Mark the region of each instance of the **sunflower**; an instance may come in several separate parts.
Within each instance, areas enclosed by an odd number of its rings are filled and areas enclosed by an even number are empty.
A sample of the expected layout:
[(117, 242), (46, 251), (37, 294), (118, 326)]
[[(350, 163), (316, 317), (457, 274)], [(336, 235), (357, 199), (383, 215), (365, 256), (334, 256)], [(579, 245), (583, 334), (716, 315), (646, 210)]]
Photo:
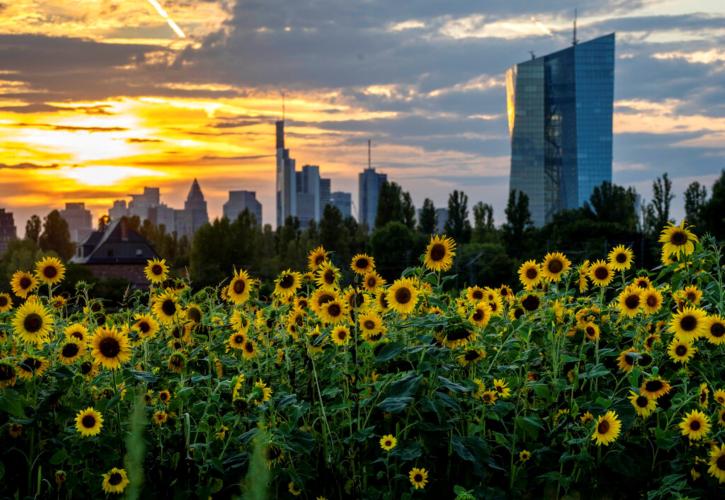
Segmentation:
[(148, 260), (144, 272), (146, 277), (149, 282), (156, 284), (164, 282), (168, 276), (168, 267), (164, 259), (153, 258), (152, 260)]
[(100, 433), (103, 426), (103, 418), (101, 413), (91, 407), (85, 409), (78, 412), (75, 419), (75, 426), (77, 431), (84, 437), (88, 437), (97, 435)]
[(492, 314), (491, 308), (488, 303), (482, 301), (477, 303), (469, 315), (468, 319), (479, 328), (483, 328), (487, 325), (491, 318)]
[(706, 335), (707, 331), (706, 321), (708, 315), (701, 309), (689, 307), (685, 307), (682, 311), (679, 311), (673, 315), (668, 327), (670, 332), (683, 339), (693, 340), (699, 337)]
[(170, 370), (176, 373), (181, 373), (186, 366), (187, 360), (186, 356), (182, 353), (177, 351), (177, 352), (172, 353), (169, 357), (167, 365)]
[(456, 243), (452, 238), (439, 235), (431, 237), (424, 254), (424, 264), (427, 269), (431, 271), (448, 271), (452, 266), (455, 253)]
[(11, 278), (11, 287), (14, 294), (19, 297), (26, 298), (30, 292), (36, 289), (38, 282), (34, 275), (25, 271), (16, 271)]
[(257, 405), (261, 405), (261, 404), (270, 400), (272, 395), (272, 389), (267, 386), (260, 378), (255, 384), (251, 396), (251, 400)]
[(428, 481), (428, 471), (424, 468), (419, 468), (415, 467), (410, 470), (409, 475), (409, 479), (414, 489), (424, 489)]
[(468, 301), (474, 303), (481, 302), (484, 298), (485, 292), (481, 287), (477, 286), (471, 286), (466, 289), (466, 296)]
[(561, 278), (569, 269), (571, 267), (571, 263), (567, 257), (562, 253), (558, 252), (547, 253), (540, 268), (543, 278), (553, 282), (558, 282)]
[(498, 293), (500, 297), (501, 297), (505, 300), (510, 303), (514, 301), (515, 297), (511, 288), (507, 285), (501, 285), (498, 289)]
[(535, 260), (530, 260), (523, 263), (518, 270), (519, 279), (522, 284), (528, 291), (534, 288), (542, 281), (542, 270)]
[(702, 295), (702, 291), (698, 289), (698, 287), (694, 285), (689, 285), (681, 291), (686, 299), (693, 305), (698, 305), (701, 299)]
[(363, 281), (363, 285), (365, 289), (371, 292), (374, 292), (381, 287), (385, 285), (385, 280), (376, 272), (372, 271), (365, 274)]
[(578, 285), (579, 293), (583, 293), (587, 291), (589, 287), (588, 279), (590, 264), (590, 260), (586, 260), (578, 267)]
[(618, 309), (623, 316), (631, 318), (636, 316), (642, 306), (642, 297), (640, 289), (631, 286), (624, 289), (620, 294), (618, 300)]
[(302, 492), (302, 490), (298, 488), (294, 482), (290, 481), (288, 484), (288, 492), (294, 496), (300, 496)]
[(318, 287), (321, 288), (336, 289), (340, 276), (340, 270), (328, 261), (326, 261), (319, 266), (316, 273), (315, 282)]
[(227, 290), (227, 297), (229, 301), (237, 305), (243, 304), (248, 300), (250, 295), (251, 281), (247, 272), (243, 270), (239, 270), (234, 275), (231, 280)]
[(650, 351), (653, 349), (655, 343), (658, 343), (660, 340), (660, 335), (655, 333), (656, 334), (651, 334), (646, 337), (644, 341), (644, 346), (645, 350)]
[(67, 338), (65, 342), (61, 346), (59, 350), (59, 355), (60, 361), (64, 364), (72, 364), (80, 358), (85, 352), (85, 348), (76, 340), (72, 338)]
[(52, 329), (54, 321), (53, 317), (39, 301), (29, 300), (16, 310), (12, 324), (15, 333), (26, 343), (31, 343), (40, 346), (48, 340), (48, 336)]
[(381, 437), (379, 441), (380, 446), (383, 450), (388, 452), (395, 448), (397, 444), (397, 439), (393, 435), (389, 434)]
[(0, 361), (0, 388), (10, 387), (15, 385), (17, 377), (17, 372), (16, 367), (6, 361)]
[(698, 398), (698, 402), (700, 407), (704, 408), (708, 408), (708, 400), (710, 391), (706, 383), (701, 383)]
[(670, 222), (663, 230), (660, 235), (659, 242), (663, 243), (663, 254), (679, 257), (685, 255), (691, 255), (694, 251), (694, 243), (698, 242), (697, 236), (688, 229), (684, 220), (679, 225), (675, 225)]
[(374, 259), (366, 254), (357, 254), (352, 257), (351, 264), (351, 268), (355, 273), (360, 275), (364, 275), (374, 270), (375, 266)]
[(708, 433), (710, 429), (710, 422), (708, 417), (702, 412), (698, 410), (693, 410), (685, 415), (679, 424), (681, 430), (681, 434), (688, 437), (690, 441), (703, 439)]
[(333, 291), (321, 289), (317, 289), (310, 298), (310, 306), (313, 311), (319, 315), (321, 312), (324, 305), (329, 302), (338, 299), (338, 295)]
[(725, 427), (725, 408), (721, 409), (720, 409), (718, 413), (718, 422), (720, 426)]
[(128, 338), (125, 334), (119, 332), (113, 327), (102, 326), (96, 330), (91, 340), (93, 360), (107, 369), (114, 370), (119, 368), (131, 359), (131, 351)]
[(592, 322), (587, 322), (584, 326), (583, 330), (585, 335), (588, 340), (595, 341), (600, 338), (600, 329), (597, 324)]
[(480, 392), (480, 397), (484, 404), (491, 405), (495, 403), (498, 398), (498, 393), (494, 390), (484, 390)]
[(160, 426), (164, 424), (168, 421), (169, 417), (168, 413), (162, 410), (158, 410), (153, 413), (152, 419), (155, 425)]
[(605, 287), (610, 284), (614, 276), (612, 268), (608, 263), (602, 260), (597, 260), (589, 267), (589, 277), (593, 284), (601, 287)]
[(336, 297), (335, 299), (325, 303), (321, 308), (319, 312), (320, 319), (327, 324), (336, 324), (341, 322), (346, 319), (347, 313), (346, 302)]
[(243, 341), (242, 346), (242, 353), (245, 360), (253, 359), (257, 354), (258, 350), (255, 342), (248, 338)]
[(677, 363), (686, 364), (694, 356), (697, 351), (697, 348), (693, 346), (693, 341), (681, 338), (682, 337), (674, 337), (668, 348), (668, 354), (671, 359)]
[(511, 391), (506, 381), (502, 379), (494, 379), (493, 384), (494, 389), (498, 394), (499, 397), (503, 399), (508, 399), (511, 395)]
[(715, 445), (711, 446), (708, 472), (711, 476), (717, 479), (719, 483), (725, 483), (725, 444), (721, 444), (719, 447)]
[(418, 291), (414, 285), (414, 281), (409, 278), (402, 278), (395, 281), (388, 290), (386, 298), (391, 308), (400, 314), (410, 314), (415, 308), (418, 297)]
[(711, 315), (707, 318), (706, 325), (706, 336), (708, 341), (713, 344), (718, 345), (725, 343), (725, 319), (719, 315)]
[(158, 320), (167, 325), (173, 323), (178, 317), (181, 310), (179, 305), (177, 302), (177, 296), (170, 291), (166, 291), (155, 298), (153, 304), (152, 309)]
[(592, 439), (596, 442), (597, 446), (604, 445), (608, 445), (616, 440), (620, 433), (621, 427), (621, 423), (617, 416), (616, 412), (610, 410), (604, 415), (598, 417)]
[(518, 456), (521, 463), (525, 463), (529, 461), (531, 457), (531, 452), (527, 450), (523, 450), (519, 452)]
[(607, 259), (613, 270), (618, 271), (623, 271), (627, 270), (632, 266), (634, 255), (632, 250), (622, 245), (618, 245), (611, 250), (608, 255), (608, 259)]
[(310, 251), (308, 255), (308, 267), (311, 272), (315, 272), (324, 262), (328, 260), (328, 253), (323, 246), (318, 246), (318, 247)]
[(294, 296), (297, 290), (301, 286), (302, 280), (302, 276), (297, 272), (287, 269), (278, 275), (277, 279), (275, 281), (274, 295), (284, 298), (289, 298)]
[(535, 293), (526, 293), (521, 299), (521, 305), (526, 311), (531, 312), (535, 311), (539, 308), (541, 304), (541, 300), (540, 296)]
[(332, 340), (336, 345), (340, 346), (348, 344), (350, 339), (350, 331), (348, 327), (344, 325), (337, 325), (330, 334)]
[(722, 406), (725, 407), (725, 389), (716, 389), (713, 394), (713, 398)]
[(103, 475), (103, 481), (102, 485), (103, 491), (110, 494), (113, 493), (122, 493), (129, 483), (126, 471), (115, 467)]
[(159, 324), (154, 317), (148, 314), (137, 314), (133, 317), (135, 321), (131, 328), (137, 332), (142, 339), (153, 338), (159, 330)]
[(36, 263), (35, 273), (38, 280), (47, 285), (53, 285), (62, 281), (65, 275), (65, 267), (58, 258), (52, 257), (45, 257)]
[(246, 339), (246, 335), (240, 332), (231, 334), (228, 340), (228, 345), (230, 348), (239, 350), (243, 349), (244, 343)]
[(459, 364), (464, 367), (472, 364), (477, 363), (486, 357), (486, 351), (482, 349), (476, 348), (467, 349), (456, 358)]
[(0, 313), (6, 312), (12, 309), (13, 305), (11, 296), (7, 293), (0, 293)]
[(638, 353), (636, 349), (630, 348), (620, 353), (618, 357), (618, 366), (620, 370), (626, 373), (630, 373), (633, 369), (637, 362)]
[(45, 358), (31, 355), (26, 355), (17, 365), (18, 370), (17, 373), (22, 379), (28, 380), (36, 376), (40, 377), (47, 371), (49, 364)]
[(171, 394), (169, 390), (164, 389), (164, 390), (159, 391), (159, 392), (158, 396), (160, 401), (164, 404), (168, 404), (171, 398)]
[(656, 400), (648, 397), (644, 395), (639, 394), (633, 391), (630, 391), (629, 399), (635, 411), (640, 417), (647, 418), (656, 408)]
[(641, 293), (641, 299), (642, 307), (643, 311), (647, 314), (653, 314), (657, 312), (661, 308), (663, 300), (662, 294), (656, 289), (651, 287), (645, 289)]
[(670, 384), (665, 380), (658, 377), (649, 378), (644, 381), (640, 387), (640, 393), (651, 399), (656, 399), (670, 392), (671, 388)]

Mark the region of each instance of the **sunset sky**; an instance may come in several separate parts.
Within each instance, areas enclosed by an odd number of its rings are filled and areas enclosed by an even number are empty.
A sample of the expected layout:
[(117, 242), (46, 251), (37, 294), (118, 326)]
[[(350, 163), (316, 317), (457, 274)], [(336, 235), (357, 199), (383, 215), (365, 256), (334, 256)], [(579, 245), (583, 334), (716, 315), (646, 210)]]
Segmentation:
[(481, 200), (494, 205), (497, 222), (502, 222), (508, 186), (509, 144), (505, 114), (504, 69), (529, 58), (530, 49), (542, 55), (569, 45), (574, 6), (579, 8), (578, 37), (583, 40), (616, 31), (614, 182), (633, 186), (647, 199), (653, 178), (668, 171), (676, 186), (675, 216), (682, 217), (682, 191), (694, 179), (710, 186), (725, 164), (725, 3), (721, 0), (583, 0), (578, 2), (551, 0), (472, 1), (468, 0), (158, 0), (185, 36), (175, 32), (149, 0), (0, 0), (0, 206), (13, 210), (21, 237), (29, 214), (44, 214), (68, 201), (85, 201), (98, 217), (116, 200), (150, 185), (161, 186), (164, 202), (181, 207), (192, 179), (198, 176), (212, 217), (219, 216), (229, 189), (256, 190), (264, 208), (265, 223), (274, 221), (274, 120), (279, 118), (285, 92), (288, 144), (298, 165), (317, 164), (336, 190), (350, 191), (357, 202), (357, 175), (367, 162), (366, 140), (373, 138), (373, 165), (410, 191), (418, 207), (426, 196), (442, 207), (452, 189), (464, 189), (472, 204)]

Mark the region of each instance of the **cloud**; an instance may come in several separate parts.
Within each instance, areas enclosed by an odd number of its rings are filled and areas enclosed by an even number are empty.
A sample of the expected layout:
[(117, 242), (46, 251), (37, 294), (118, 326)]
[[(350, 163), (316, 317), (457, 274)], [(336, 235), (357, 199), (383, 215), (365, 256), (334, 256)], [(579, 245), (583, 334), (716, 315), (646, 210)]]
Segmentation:
[(24, 170), (47, 169), (55, 169), (60, 168), (58, 164), (43, 165), (30, 162), (24, 162), (22, 163), (12, 164), (0, 163), (0, 170)]

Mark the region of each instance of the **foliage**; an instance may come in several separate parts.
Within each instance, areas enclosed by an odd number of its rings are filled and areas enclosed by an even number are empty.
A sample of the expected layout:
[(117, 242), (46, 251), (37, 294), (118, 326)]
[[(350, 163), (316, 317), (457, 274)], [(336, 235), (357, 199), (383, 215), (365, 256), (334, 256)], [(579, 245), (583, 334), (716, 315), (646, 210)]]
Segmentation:
[(468, 243), (471, 238), (471, 226), (468, 217), (468, 197), (464, 192), (455, 190), (449, 195), (448, 206), (448, 219), (445, 226), (445, 232), (457, 241), (463, 244)]

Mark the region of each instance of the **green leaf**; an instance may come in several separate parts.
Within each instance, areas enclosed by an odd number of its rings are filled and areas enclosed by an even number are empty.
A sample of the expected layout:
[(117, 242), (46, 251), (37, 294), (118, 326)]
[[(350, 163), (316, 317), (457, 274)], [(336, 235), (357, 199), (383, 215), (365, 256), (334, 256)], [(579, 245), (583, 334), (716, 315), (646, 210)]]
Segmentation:
[(404, 410), (409, 404), (413, 402), (413, 398), (408, 396), (402, 396), (400, 397), (390, 397), (386, 398), (381, 402), (377, 406), (382, 410), (389, 413), (398, 413)]
[(394, 358), (403, 351), (404, 346), (400, 343), (396, 342), (391, 342), (381, 347), (377, 354), (375, 358), (375, 363), (381, 363), (389, 361)]
[(451, 442), (453, 449), (460, 458), (466, 461), (475, 462), (475, 456), (467, 449), (460, 436), (456, 435), (452, 437)]
[(449, 390), (453, 392), (462, 393), (470, 392), (470, 389), (460, 384), (454, 382), (442, 376), (438, 376), (438, 380), (441, 382), (442, 386)]
[(516, 417), (515, 422), (517, 427), (521, 429), (525, 434), (535, 440), (538, 438), (539, 433), (544, 427), (543, 423), (539, 417), (535, 415), (528, 416), (520, 416)]

